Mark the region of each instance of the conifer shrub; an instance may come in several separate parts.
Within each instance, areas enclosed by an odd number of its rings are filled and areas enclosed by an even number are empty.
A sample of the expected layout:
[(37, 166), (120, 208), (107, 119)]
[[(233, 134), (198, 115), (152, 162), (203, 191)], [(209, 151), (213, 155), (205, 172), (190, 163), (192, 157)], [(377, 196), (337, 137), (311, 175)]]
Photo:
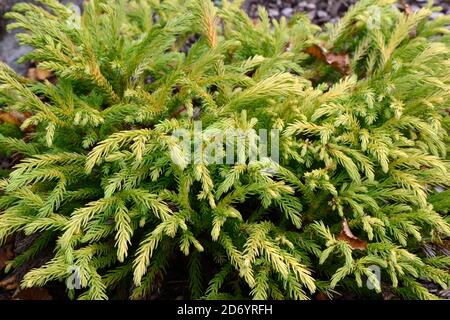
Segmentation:
[[(312, 299), (316, 293), (355, 291), (361, 296), (380, 297), (385, 287), (404, 298), (435, 299), (422, 283), (425, 279), (445, 288), (450, 284), (448, 256), (426, 256), (422, 249), (424, 243), (441, 244), (450, 234), (447, 150), (448, 110), (450, 99), (450, 16), (443, 16), (431, 21), (432, 4), (416, 12), (396, 8), (393, 0), (361, 0), (337, 24), (318, 27), (300, 13), (291, 20), (270, 21), (266, 11), (260, 8), (259, 19), (251, 20), (240, 8), (241, 1), (222, 1), (220, 8), (206, 0), (87, 0), (82, 15), (54, 0), (40, 0), (43, 6), (19, 3), (7, 17), (13, 21), (8, 28), (21, 30), (19, 41), (33, 48), (21, 61), (34, 61), (40, 69), (50, 71), (54, 78), (39, 82), (21, 77), (2, 63), (0, 67), (0, 102), (4, 112), (26, 112), (20, 131), (1, 125), (0, 150), (3, 154), (19, 153), (22, 159), (0, 183), (0, 243), (19, 231), (36, 237), (33, 245), (7, 265), (11, 273), (45, 248), (52, 248), (53, 258), (40, 267), (27, 271), (21, 282), (22, 288), (42, 286), (51, 281), (65, 281), (75, 269), (81, 289), (68, 288), (69, 296), (80, 299), (113, 299), (116, 288), (127, 288), (130, 299), (145, 298), (174, 279), (186, 283), (189, 298), (218, 299)], [(274, 137), (267, 147), (279, 147), (279, 161), (266, 158), (250, 159), (242, 149), (231, 150), (244, 161), (233, 163), (213, 163), (195, 153), (193, 162), (175, 134), (181, 128), (194, 137), (199, 120), (202, 125), (201, 133), (266, 129), (279, 133), (277, 146)], [(214, 138), (202, 136), (201, 151), (215, 143)]]

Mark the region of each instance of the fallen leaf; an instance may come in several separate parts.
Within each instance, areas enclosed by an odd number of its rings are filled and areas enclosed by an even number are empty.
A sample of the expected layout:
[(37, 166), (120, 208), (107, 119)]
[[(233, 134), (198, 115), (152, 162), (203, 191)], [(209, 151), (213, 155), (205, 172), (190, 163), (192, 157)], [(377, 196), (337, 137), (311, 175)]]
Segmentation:
[(0, 282), (0, 288), (2, 288), (6, 290), (13, 290), (18, 288), (19, 286), (19, 284), (15, 275), (13, 275), (1, 281)]
[(27, 78), (28, 78), (35, 81), (37, 80), (36, 69), (34, 66), (33, 68), (29, 68), (27, 72)]
[(6, 123), (13, 124), (19, 126), (20, 126), (21, 122), (16, 118), (12, 115), (10, 113), (6, 112), (0, 110), (0, 123)]
[(350, 72), (350, 60), (348, 54), (341, 53), (337, 54), (328, 51), (324, 48), (318, 45), (314, 45), (307, 48), (306, 47), (305, 52), (318, 59), (326, 63), (334, 68), (339, 72), (344, 75), (348, 75)]
[(33, 67), (28, 69), (27, 76), (30, 79), (36, 81), (43, 81), (52, 77), (53, 76), (52, 72), (42, 69), (41, 69), (38, 67)]
[(22, 123), (28, 118), (32, 115), (31, 114), (30, 112), (24, 112), (22, 113), (14, 110), (10, 112), (11, 115), (17, 119)]
[(22, 113), (14, 110), (13, 111), (7, 112), (0, 110), (0, 122), (4, 122), (17, 125), (20, 126), (25, 120), (31, 116), (31, 113), (27, 112)]
[(52, 72), (38, 68), (36, 70), (36, 75), (38, 80), (42, 81), (47, 79), (51, 77), (52, 76)]
[(325, 62), (326, 62), (326, 57), (321, 47), (317, 45), (314, 45), (305, 49), (305, 52)]
[(366, 250), (367, 248), (367, 242), (358, 238), (354, 236), (349, 227), (346, 219), (344, 218), (342, 222), (342, 230), (337, 239), (340, 240), (344, 241), (350, 244), (350, 245), (353, 249)]
[(18, 300), (52, 300), (52, 296), (50, 294), (47, 289), (43, 288), (35, 287), (31, 288), (29, 288), (21, 290), (17, 292), (13, 295), (13, 299)]

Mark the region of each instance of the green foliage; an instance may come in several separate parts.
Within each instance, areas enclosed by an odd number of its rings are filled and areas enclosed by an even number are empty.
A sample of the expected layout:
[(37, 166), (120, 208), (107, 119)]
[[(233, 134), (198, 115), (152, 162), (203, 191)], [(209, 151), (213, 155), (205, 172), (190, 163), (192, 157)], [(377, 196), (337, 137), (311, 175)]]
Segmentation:
[[(58, 81), (36, 82), (20, 77), (5, 65), (0, 64), (0, 98), (6, 109), (32, 113), (21, 128), (34, 128), (24, 136), (0, 131), (1, 152), (17, 151), (25, 157), (0, 184), (0, 243), (20, 229), (27, 234), (41, 233), (34, 245), (11, 263), (10, 268), (17, 268), (49, 244), (54, 246), (54, 259), (26, 273), (22, 287), (42, 286), (52, 280), (66, 281), (72, 267), (78, 268), (82, 290), (69, 293), (81, 299), (107, 299), (117, 287), (129, 288), (132, 299), (147, 297), (168, 278), (186, 282), (192, 298), (310, 299), (316, 292), (363, 287), (367, 278), (374, 284), (373, 296), (379, 294), (383, 283), (393, 287), (404, 297), (426, 299), (436, 297), (419, 283), (424, 278), (446, 288), (450, 283), (447, 258), (426, 259), (420, 247), (426, 242), (438, 242), (450, 235), (447, 191), (440, 194), (433, 189), (450, 185), (447, 157), (449, 120), (446, 111), (450, 102), (450, 17), (444, 16), (430, 22), (431, 6), (410, 15), (397, 10), (390, 0), (361, 0), (339, 23), (320, 29), (300, 14), (291, 20), (270, 21), (264, 8), (260, 10), (260, 19), (253, 21), (233, 2), (223, 0), (220, 9), (207, 0), (89, 0), (82, 16), (53, 0), (39, 0), (46, 8), (20, 3), (7, 16), (15, 21), (8, 27), (21, 29), (19, 40), (35, 49), (21, 59), (37, 61), (39, 68), (53, 71)], [(264, 170), (268, 164), (261, 160), (230, 165), (187, 161), (172, 134), (178, 129), (194, 132), (194, 122), (200, 118), (204, 132), (215, 129), (279, 129), (280, 159), (275, 170)], [(329, 64), (306, 53), (308, 47), (319, 44), (332, 53), (348, 54), (350, 62), (347, 76)], [(339, 235), (344, 219), (355, 236), (368, 247), (360, 251)], [(368, 22), (374, 8), (380, 12), (377, 28)], [(380, 284), (370, 270), (375, 265), (382, 270)], [(187, 51), (184, 45), (195, 35), (197, 39)]]

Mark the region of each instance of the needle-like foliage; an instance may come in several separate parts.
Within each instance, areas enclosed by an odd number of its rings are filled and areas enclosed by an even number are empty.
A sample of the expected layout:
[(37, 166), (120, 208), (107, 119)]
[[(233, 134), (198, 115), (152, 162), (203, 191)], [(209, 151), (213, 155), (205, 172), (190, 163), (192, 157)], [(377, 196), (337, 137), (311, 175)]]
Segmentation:
[[(290, 20), (270, 21), (266, 10), (260, 9), (260, 19), (252, 20), (239, 7), (240, 1), (222, 1), (221, 8), (206, 0), (87, 0), (82, 16), (55, 0), (39, 0), (43, 6), (19, 3), (9, 15), (11, 29), (20, 29), (19, 41), (34, 48), (21, 61), (31, 60), (54, 75), (54, 81), (37, 82), (18, 76), (4, 64), (0, 64), (0, 103), (6, 111), (25, 112), (30, 115), (21, 125), (23, 132), (0, 130), (0, 153), (19, 153), (23, 158), (0, 183), (0, 243), (16, 232), (39, 233), (35, 244), (9, 264), (16, 269), (48, 245), (53, 245), (54, 257), (41, 267), (30, 270), (22, 279), (22, 287), (42, 286), (53, 280), (66, 281), (75, 267), (82, 290), (69, 290), (70, 296), (82, 299), (105, 299), (112, 296), (116, 287), (129, 288), (129, 298), (138, 299), (150, 295), (169, 278), (187, 282), (191, 298), (310, 299), (315, 293), (364, 288), (368, 279), (377, 295), (387, 286), (405, 298), (436, 299), (420, 282), (427, 279), (445, 288), (450, 284), (449, 258), (424, 256), (423, 243), (440, 243), (450, 235), (448, 190), (450, 179), (447, 159), (450, 93), (450, 16), (430, 20), (432, 5), (412, 13), (395, 8), (393, 0), (360, 0), (338, 24), (318, 28), (301, 14)], [(179, 128), (193, 134), (199, 120), (204, 134), (217, 130), (276, 129), (279, 134), (279, 163), (250, 159), (235, 149), (242, 162), (231, 164), (189, 160), (174, 135)], [(379, 278), (372, 273), (373, 267), (381, 269)], [(212, 146), (213, 140), (204, 138), (205, 147)], [(225, 142), (218, 147), (225, 153)]]

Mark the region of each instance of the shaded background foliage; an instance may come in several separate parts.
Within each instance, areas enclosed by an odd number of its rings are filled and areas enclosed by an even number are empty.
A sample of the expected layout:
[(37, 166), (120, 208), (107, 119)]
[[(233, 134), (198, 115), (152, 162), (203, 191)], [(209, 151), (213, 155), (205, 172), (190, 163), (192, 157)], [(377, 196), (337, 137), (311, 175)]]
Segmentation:
[[(312, 21), (318, 24), (322, 24), (328, 22), (336, 22), (338, 18), (342, 16), (350, 6), (357, 2), (357, 0), (246, 0), (243, 7), (251, 17), (257, 17), (258, 13), (257, 10), (258, 6), (262, 6), (266, 7), (271, 18), (279, 19), (283, 16), (289, 18), (294, 14), (298, 12), (307, 12)], [(28, 51), (28, 48), (19, 46), (15, 38), (15, 32), (6, 33), (5, 27), (7, 23), (2, 17), (5, 12), (9, 11), (15, 3), (24, 2), (36, 3), (32, 0), (0, 0), (0, 60), (7, 63), (20, 73), (25, 74), (28, 66), (16, 64), (16, 60)], [(435, 4), (443, 7), (442, 13), (433, 13), (434, 17), (450, 12), (450, 0), (435, 0)], [(427, 0), (407, 0), (406, 2), (415, 10), (426, 4)], [(72, 3), (81, 8), (84, 0), (62, 0), (63, 3)], [(220, 0), (215, 0), (216, 3), (220, 4)]]

